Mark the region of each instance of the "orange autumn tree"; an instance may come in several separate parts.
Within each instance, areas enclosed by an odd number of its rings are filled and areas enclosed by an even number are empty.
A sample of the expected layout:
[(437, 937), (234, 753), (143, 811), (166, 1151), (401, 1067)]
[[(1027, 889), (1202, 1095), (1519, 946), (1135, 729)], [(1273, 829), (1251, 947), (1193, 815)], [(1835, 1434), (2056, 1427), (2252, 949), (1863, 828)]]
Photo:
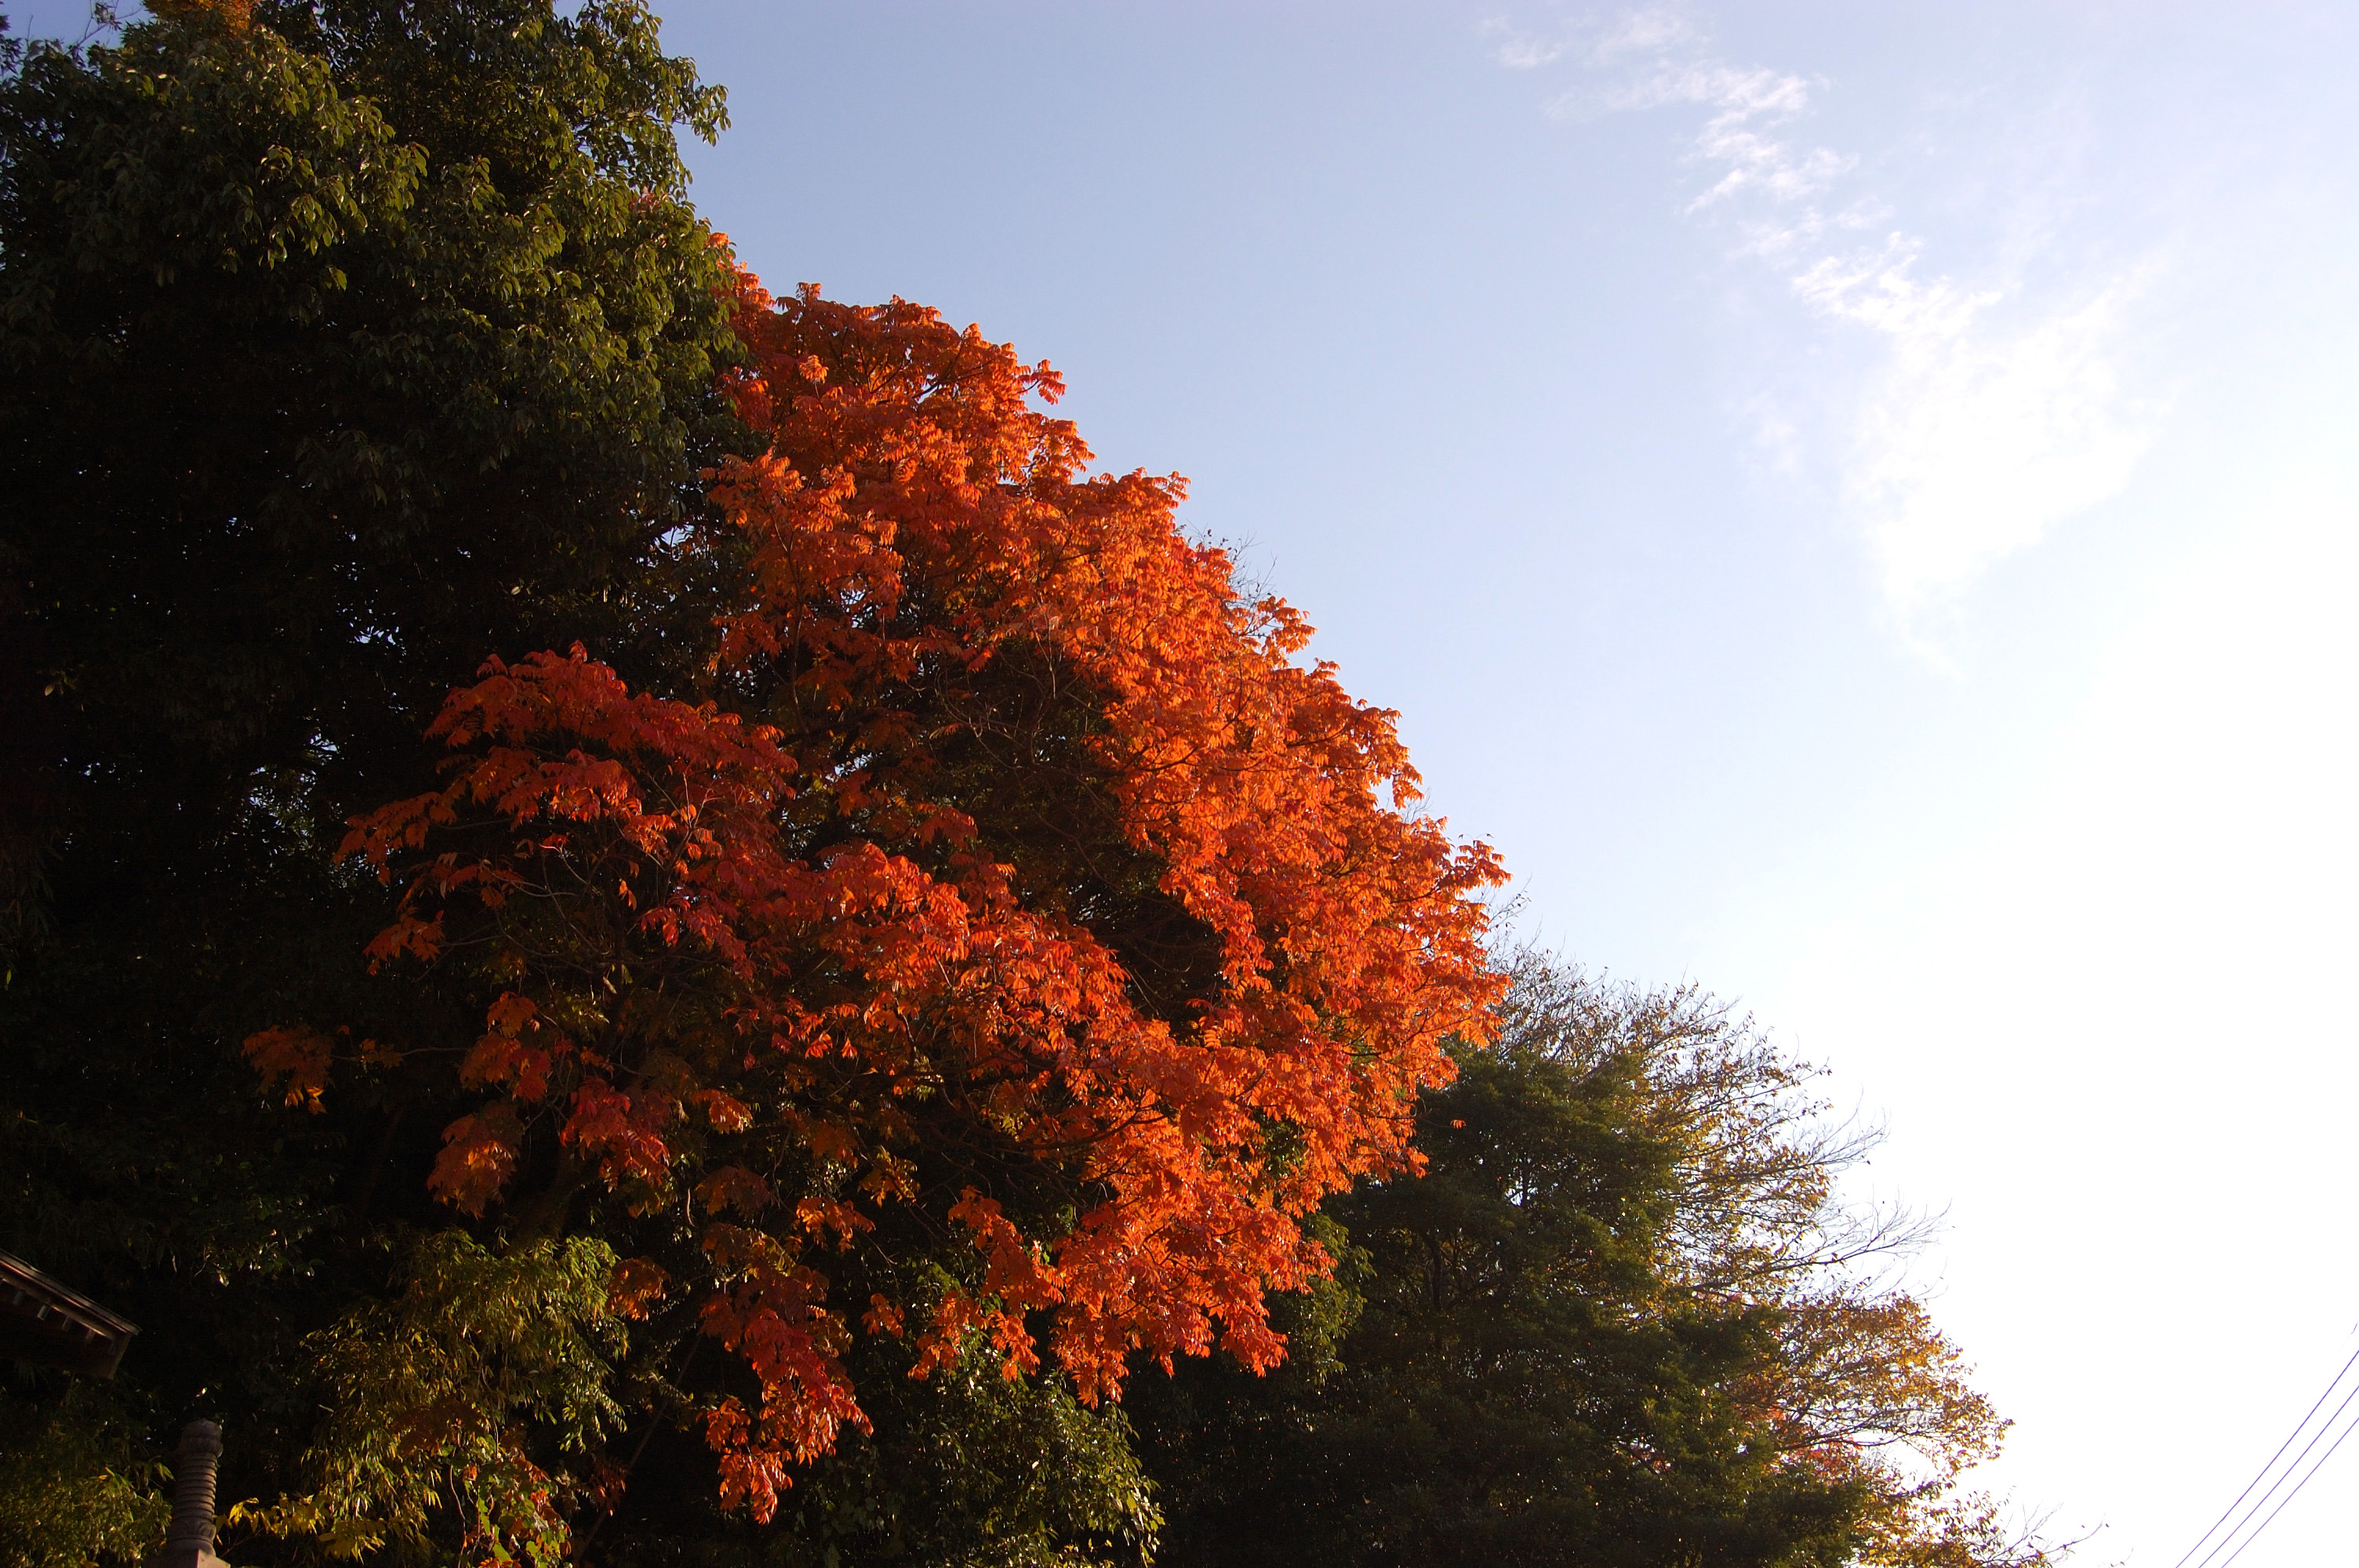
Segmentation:
[[(429, 1179), (441, 1200), (514, 1238), (593, 1230), (614, 1247), (614, 1301), (626, 1312), (689, 1311), (741, 1369), (701, 1410), (724, 1500), (767, 1519), (790, 1472), (864, 1419), (842, 1357), (854, 1335), (907, 1336), (922, 1376), (983, 1342), (1017, 1376), (1050, 1358), (1089, 1402), (1117, 1394), (1129, 1366), (1223, 1348), (1255, 1368), (1282, 1358), (1264, 1293), (1301, 1288), (1332, 1264), (1299, 1222), (1358, 1174), (1409, 1170), (1412, 1100), (1451, 1075), (1444, 1040), (1486, 1037), (1500, 981), (1485, 966), (1483, 892), (1502, 881), (1495, 858), (1424, 816), (1393, 715), (1351, 699), (1328, 665), (1298, 662), (1310, 629), (1283, 601), (1245, 597), (1224, 554), (1180, 533), (1179, 479), (1086, 474), (1090, 452), (1053, 404), (1059, 378), (920, 307), (773, 298), (740, 274), (739, 323), (752, 357), (732, 391), (769, 449), (709, 475), (717, 522), (681, 533), (681, 563), (731, 584), (707, 690), (638, 693), (581, 649), (489, 663), (432, 723), (450, 757), (444, 786), (358, 819), (346, 844), (402, 894), (370, 957), (476, 987), (484, 1024), (453, 1070), (468, 1096)], [(938, 1238), (943, 1265), (857, 1301), (840, 1299), (832, 1263), (888, 1221)], [(249, 1041), (249, 1054), (299, 1099), (321, 1093), (336, 1054), (324, 1035), (280, 1028)]]

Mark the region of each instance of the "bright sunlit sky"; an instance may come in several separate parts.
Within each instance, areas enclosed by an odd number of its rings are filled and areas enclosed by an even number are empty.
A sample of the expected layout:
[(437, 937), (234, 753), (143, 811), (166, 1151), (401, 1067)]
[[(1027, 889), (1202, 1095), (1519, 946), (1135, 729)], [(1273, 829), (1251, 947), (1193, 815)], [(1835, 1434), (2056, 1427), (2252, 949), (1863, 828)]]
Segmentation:
[[(923, 301), (1065, 372), (1071, 413), (1106, 465), (1190, 475), (1190, 528), (1237, 543), (1253, 573), (1308, 611), (1353, 693), (1399, 709), (1437, 814), (1496, 845), (1517, 875), (1525, 934), (1615, 978), (1703, 983), (1830, 1070), (1830, 1097), (1889, 1126), (1867, 1187), (1948, 1215), (1915, 1276), (2016, 1428), (1990, 1482), (2069, 1535), (2104, 1526), (2080, 1561), (2171, 1568), (2359, 1343), (2351, 1150), (2359, 589), (2359, 5), (2256, 3), (1710, 4), (1660, 10), (1473, 4), (658, 4), (670, 44), (730, 89), (734, 130), (694, 157), (698, 202), (773, 287)], [(2358, 1442), (2240, 1560), (2243, 1568), (2350, 1562)]]

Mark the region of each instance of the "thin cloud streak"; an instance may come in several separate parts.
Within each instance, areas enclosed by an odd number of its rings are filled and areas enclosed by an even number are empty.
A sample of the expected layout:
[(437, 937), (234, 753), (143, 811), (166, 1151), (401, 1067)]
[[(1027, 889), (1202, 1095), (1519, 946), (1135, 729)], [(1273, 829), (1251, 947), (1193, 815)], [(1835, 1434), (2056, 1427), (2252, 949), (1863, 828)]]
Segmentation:
[(1685, 18), (1669, 10), (1627, 11), (1610, 26), (1577, 17), (1547, 33), (1521, 29), (1504, 16), (1492, 16), (1478, 25), (1479, 36), (1499, 40), (1493, 53), (1497, 63), (1510, 70), (1535, 70), (1571, 54), (1593, 65), (1610, 65), (1636, 54), (1652, 54), (1700, 40), (1701, 36)]

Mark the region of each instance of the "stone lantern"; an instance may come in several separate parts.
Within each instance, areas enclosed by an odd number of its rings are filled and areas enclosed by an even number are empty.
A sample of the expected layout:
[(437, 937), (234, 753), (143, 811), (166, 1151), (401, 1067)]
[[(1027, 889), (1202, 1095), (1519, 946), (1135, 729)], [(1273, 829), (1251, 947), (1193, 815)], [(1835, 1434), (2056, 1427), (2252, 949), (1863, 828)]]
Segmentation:
[(148, 1568), (229, 1568), (213, 1552), (217, 1470), (223, 1445), (220, 1425), (202, 1420), (190, 1422), (182, 1433), (175, 1471), (174, 1503), (165, 1545), (148, 1560)]

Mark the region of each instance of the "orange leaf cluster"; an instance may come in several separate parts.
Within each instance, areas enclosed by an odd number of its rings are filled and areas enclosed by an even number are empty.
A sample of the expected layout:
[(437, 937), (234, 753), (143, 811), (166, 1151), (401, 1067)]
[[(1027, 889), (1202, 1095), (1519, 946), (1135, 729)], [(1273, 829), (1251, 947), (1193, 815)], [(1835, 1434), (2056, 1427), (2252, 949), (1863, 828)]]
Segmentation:
[[(1327, 665), (1299, 662), (1310, 628), (1283, 602), (1241, 596), (1224, 555), (1180, 533), (1178, 479), (1094, 475), (1071, 425), (1046, 415), (1058, 378), (919, 307), (772, 299), (743, 274), (740, 323), (754, 357), (732, 390), (770, 449), (711, 476), (722, 526), (682, 546), (743, 566), (704, 701), (637, 694), (581, 650), (489, 664), (432, 726), (453, 757), (445, 787), (358, 820), (347, 845), (406, 891), (374, 960), (478, 961), (501, 989), (461, 1076), (488, 1098), (449, 1129), (434, 1189), (479, 1215), (539, 1159), (590, 1171), (633, 1212), (701, 1215), (702, 1325), (755, 1374), (760, 1410), (725, 1401), (707, 1420), (728, 1495), (766, 1516), (788, 1471), (862, 1418), (837, 1357), (855, 1325), (827, 1308), (823, 1252), (853, 1247), (894, 1203), (932, 1214), (972, 1245), (973, 1270), (924, 1301), (870, 1300), (867, 1332), (915, 1332), (921, 1373), (985, 1336), (1017, 1373), (1049, 1349), (1088, 1400), (1118, 1392), (1129, 1359), (1227, 1349), (1257, 1368), (1283, 1355), (1263, 1300), (1328, 1266), (1298, 1219), (1359, 1173), (1408, 1169), (1409, 1102), (1451, 1072), (1443, 1041), (1490, 1031), (1482, 892), (1502, 880), (1494, 857), (1412, 812), (1417, 784), (1389, 713), (1353, 702)], [(302, 1087), (310, 1059), (292, 1037), (257, 1048), (257, 1060)]]

